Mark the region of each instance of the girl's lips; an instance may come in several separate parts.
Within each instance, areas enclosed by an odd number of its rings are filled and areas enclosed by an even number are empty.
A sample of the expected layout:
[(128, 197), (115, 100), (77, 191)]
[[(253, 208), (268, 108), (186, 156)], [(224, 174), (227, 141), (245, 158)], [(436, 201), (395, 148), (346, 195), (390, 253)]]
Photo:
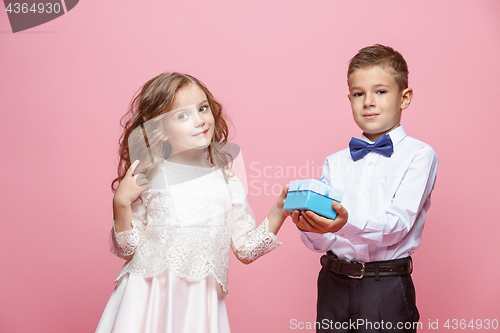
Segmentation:
[(207, 129), (203, 131), (192, 136), (201, 136), (207, 133), (208, 131), (208, 129)]

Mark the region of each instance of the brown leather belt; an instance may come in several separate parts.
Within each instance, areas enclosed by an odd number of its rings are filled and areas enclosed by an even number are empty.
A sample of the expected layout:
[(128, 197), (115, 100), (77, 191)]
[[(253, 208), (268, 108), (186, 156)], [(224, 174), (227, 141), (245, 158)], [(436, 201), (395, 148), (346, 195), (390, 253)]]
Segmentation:
[(335, 273), (347, 276), (351, 278), (360, 279), (364, 277), (373, 277), (377, 278), (387, 276), (406, 275), (411, 274), (413, 269), (412, 261), (411, 257), (404, 258), (385, 261), (378, 261), (365, 263), (355, 260), (346, 261), (340, 259), (329, 250), (327, 254), (322, 256), (320, 261), (322, 266)]

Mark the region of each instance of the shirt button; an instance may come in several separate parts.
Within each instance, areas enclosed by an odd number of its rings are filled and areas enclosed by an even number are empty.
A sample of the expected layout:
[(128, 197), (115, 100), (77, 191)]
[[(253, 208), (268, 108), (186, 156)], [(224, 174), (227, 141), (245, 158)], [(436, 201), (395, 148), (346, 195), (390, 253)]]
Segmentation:
[(365, 253), (364, 249), (363, 251), (362, 249), (360, 252), (361, 255), (364, 255)]
[(369, 162), (369, 166), (372, 166), (373, 164), (373, 162)]

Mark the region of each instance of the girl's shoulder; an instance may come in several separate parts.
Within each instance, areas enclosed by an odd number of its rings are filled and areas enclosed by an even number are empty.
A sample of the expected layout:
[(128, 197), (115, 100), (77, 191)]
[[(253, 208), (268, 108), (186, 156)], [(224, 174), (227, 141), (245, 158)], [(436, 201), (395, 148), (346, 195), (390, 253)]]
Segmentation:
[(161, 158), (159, 163), (156, 169), (154, 170), (158, 169), (164, 171), (192, 172), (195, 173), (209, 173), (211, 172), (216, 168), (214, 167), (196, 166), (177, 163), (172, 162), (167, 160), (163, 158)]
[(230, 170), (225, 170), (227, 177), (229, 188), (233, 196), (244, 198), (246, 198), (246, 197), (248, 193), (248, 186), (245, 175), (238, 175)]
[(177, 185), (195, 180), (200, 181), (204, 183), (214, 178), (214, 177), (224, 182), (224, 173), (226, 174), (226, 178), (229, 177), (226, 170), (223, 174), (220, 167), (204, 167), (188, 165), (176, 163), (163, 159), (162, 158), (155, 169), (151, 170), (147, 177), (151, 188), (158, 191), (165, 190), (172, 186)]

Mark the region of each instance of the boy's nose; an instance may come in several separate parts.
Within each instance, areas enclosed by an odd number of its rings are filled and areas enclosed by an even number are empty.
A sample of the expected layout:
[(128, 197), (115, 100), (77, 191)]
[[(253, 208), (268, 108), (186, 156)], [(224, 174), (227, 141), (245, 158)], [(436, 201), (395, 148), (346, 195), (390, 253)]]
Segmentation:
[(372, 95), (373, 94), (367, 94), (365, 95), (364, 104), (364, 108), (369, 108), (374, 106), (374, 99)]

